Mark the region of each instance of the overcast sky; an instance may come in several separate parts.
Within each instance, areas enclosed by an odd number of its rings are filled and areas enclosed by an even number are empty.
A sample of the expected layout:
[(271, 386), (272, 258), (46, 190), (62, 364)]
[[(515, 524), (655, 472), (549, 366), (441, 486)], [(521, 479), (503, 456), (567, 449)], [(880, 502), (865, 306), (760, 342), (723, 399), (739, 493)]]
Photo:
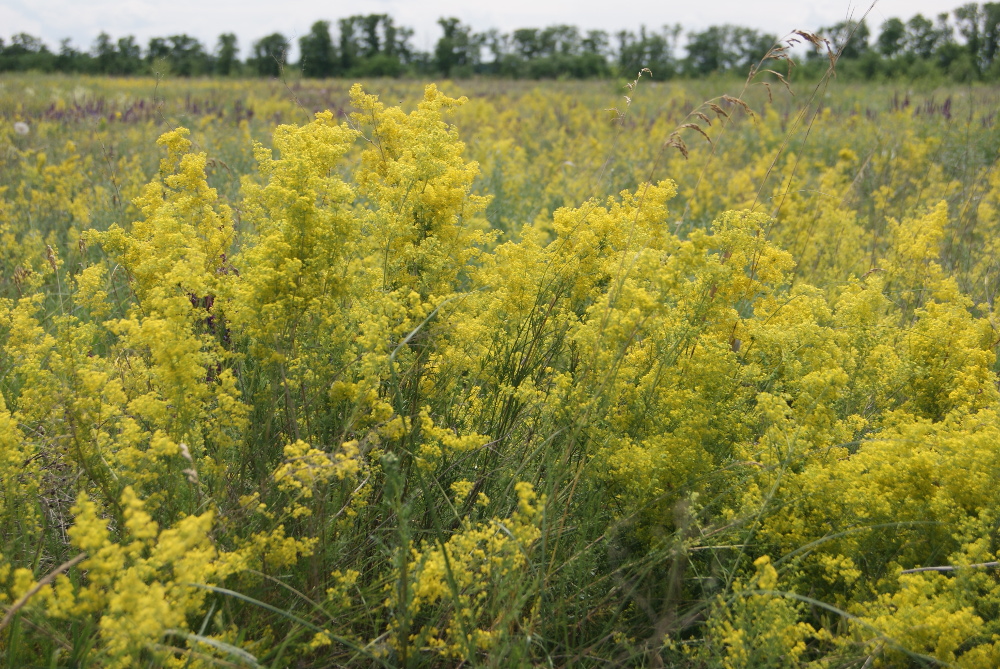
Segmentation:
[[(412, 46), (429, 52), (440, 34), (436, 19), (452, 15), (479, 31), (495, 27), (505, 32), (524, 27), (543, 27), (555, 24), (572, 24), (582, 29), (635, 30), (642, 24), (655, 28), (678, 22), (688, 31), (726, 23), (753, 27), (782, 36), (794, 28), (813, 29), (864, 13), (870, 5), (836, 1), (754, 0), (716, 0), (696, 2), (666, 2), (662, 0), (599, 1), (545, 0), (503, 0), (476, 4), (463, 0), (353, 0), (349, 2), (317, 2), (313, 0), (51, 0), (0, 0), (0, 38), (23, 32), (38, 36), (55, 49), (62, 38), (69, 37), (77, 48), (89, 49), (102, 29), (116, 38), (130, 33), (144, 46), (150, 37), (184, 33), (197, 37), (212, 50), (221, 32), (236, 32), (244, 57), (253, 41), (276, 30), (295, 41), (318, 19), (332, 20), (354, 14), (387, 13), (399, 24), (416, 30)], [(918, 12), (930, 17), (962, 5), (968, 0), (880, 0), (871, 12), (868, 23), (875, 29), (888, 17), (908, 18)]]

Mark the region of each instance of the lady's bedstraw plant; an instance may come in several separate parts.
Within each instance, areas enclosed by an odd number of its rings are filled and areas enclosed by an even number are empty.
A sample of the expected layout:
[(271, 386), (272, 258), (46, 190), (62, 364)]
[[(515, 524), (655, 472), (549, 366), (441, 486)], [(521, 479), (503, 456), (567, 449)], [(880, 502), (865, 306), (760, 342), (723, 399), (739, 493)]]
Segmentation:
[[(522, 582), (533, 579), (528, 564), (541, 533), (542, 509), (546, 500), (539, 499), (530, 483), (521, 482), (515, 485), (517, 508), (509, 518), (493, 518), (475, 525), (465, 522), (443, 545), (429, 542), (413, 550), (408, 559), (407, 569), (409, 581), (404, 589), (394, 589), (384, 605), (391, 610), (405, 605), (408, 637), (400, 640), (401, 629), (398, 619), (389, 625), (391, 643), (397, 648), (407, 645), (451, 658), (473, 660), (494, 647), (498, 640), (517, 635), (518, 627), (533, 625), (533, 599), (524, 599)], [(405, 604), (399, 601), (400, 592), (408, 596)]]
[[(323, 111), (302, 125), (277, 125), (269, 139), (240, 149), (292, 106), (235, 82), (222, 87), (241, 100), (159, 137), (160, 163), (142, 151), (156, 125), (112, 117), (87, 138), (43, 120), (20, 140), (0, 118), (0, 631), (0, 657), (9, 666), (150, 667), (289, 666), (730, 666), (1000, 666), (1000, 590), (997, 585), (1000, 454), (995, 243), (1000, 181), (970, 146), (967, 175), (948, 164), (961, 135), (942, 121), (897, 110), (878, 128), (862, 113), (820, 112), (811, 127), (816, 151), (782, 152), (784, 116), (776, 109), (758, 114), (756, 128), (731, 123), (717, 160), (661, 156), (639, 141), (602, 169), (613, 128), (558, 87), (492, 92), (466, 101), (427, 86), (407, 112), (355, 87), (344, 93), (345, 119)], [(662, 109), (635, 96), (637, 128), (667, 136), (668, 114), (683, 90)], [(973, 113), (963, 132), (989, 143), (988, 118)], [(604, 174), (618, 196), (592, 198), (594, 174)], [(654, 160), (672, 178), (643, 183)], [(742, 112), (720, 101), (718, 117)]]
[(234, 233), (230, 207), (218, 202), (217, 192), (206, 184), (204, 153), (191, 153), (186, 129), (165, 133), (158, 141), (168, 154), (160, 163), (160, 173), (134, 202), (143, 216), (126, 232), (115, 224), (106, 232), (92, 236), (128, 274), (135, 302), (125, 317), (106, 322), (126, 370), (123, 375), (131, 423), (129, 434), (135, 442), (115, 454), (140, 482), (167, 473), (161, 459), (170, 458), (175, 473), (184, 457), (194, 473), (187, 478), (206, 478), (211, 486), (224, 476), (224, 462), (233, 460), (229, 452), (239, 444), (245, 427), (245, 413), (224, 349), (227, 325), (215, 302), (235, 277), (228, 259)]
[(210, 511), (178, 521), (172, 528), (161, 530), (145, 509), (145, 505), (130, 486), (124, 489), (121, 500), (125, 524), (120, 543), (113, 539), (95, 504), (82, 492), (74, 508), (75, 522), (69, 533), (72, 545), (90, 556), (80, 565), (86, 574), (86, 586), (75, 585), (66, 575), (60, 575), (51, 589), (43, 594), (48, 615), (57, 621), (96, 620), (100, 643), (99, 662), (105, 666), (123, 669), (134, 666), (145, 658), (158, 657), (167, 666), (184, 666), (180, 659), (169, 660), (173, 654), (166, 643), (173, 634), (183, 639), (191, 616), (198, 616), (204, 609), (207, 591), (195, 585), (222, 580), (234, 569), (240, 569), (240, 561), (220, 556), (210, 537), (214, 513)]

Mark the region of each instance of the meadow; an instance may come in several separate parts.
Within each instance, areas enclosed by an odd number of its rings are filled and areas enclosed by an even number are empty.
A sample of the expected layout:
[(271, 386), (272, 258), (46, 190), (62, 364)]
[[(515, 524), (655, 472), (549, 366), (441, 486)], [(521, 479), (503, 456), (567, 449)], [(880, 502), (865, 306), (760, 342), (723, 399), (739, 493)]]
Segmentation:
[(11, 74), (0, 80), (0, 663), (8, 667), (438, 667), (1000, 667), (1000, 389), (998, 381), (1000, 258), (1000, 88), (823, 82), (787, 90), (781, 81), (621, 82), (403, 81), (160, 79)]

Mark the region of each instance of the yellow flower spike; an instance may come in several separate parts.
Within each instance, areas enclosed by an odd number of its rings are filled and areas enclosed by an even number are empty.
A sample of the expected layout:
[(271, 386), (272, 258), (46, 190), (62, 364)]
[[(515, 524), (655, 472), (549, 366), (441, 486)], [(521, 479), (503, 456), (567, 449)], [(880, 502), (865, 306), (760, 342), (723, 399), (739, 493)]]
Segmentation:
[(455, 496), (454, 498), (454, 502), (457, 506), (463, 504), (471, 492), (474, 486), (472, 482), (463, 479), (452, 483), (450, 487)]
[(777, 573), (771, 563), (770, 557), (765, 555), (754, 561), (754, 565), (757, 570), (756, 578), (758, 587), (765, 590), (772, 590), (777, 584)]
[(328, 632), (323, 631), (315, 634), (311, 641), (307, 644), (307, 648), (313, 651), (323, 647), (329, 646), (333, 643)]
[(157, 145), (165, 147), (168, 151), (168, 155), (160, 161), (160, 176), (165, 177), (173, 173), (176, 169), (181, 157), (189, 151), (192, 145), (191, 141), (188, 138), (191, 132), (186, 128), (180, 127), (162, 134), (156, 141)]
[[(445, 628), (427, 627), (423, 631), (429, 646), (445, 657), (458, 658), (467, 657), (469, 649), (487, 650), (496, 638), (491, 630), (482, 628), (489, 624), (489, 610), (498, 603), (490, 594), (491, 584), (508, 583), (523, 577), (533, 544), (540, 536), (538, 511), (534, 504), (537, 498), (530, 483), (517, 483), (518, 509), (512, 517), (464, 527), (441, 546), (433, 544), (414, 549), (409, 566), (411, 592), (410, 615), (434, 608), (444, 612), (448, 623)], [(395, 593), (385, 603), (388, 608), (396, 607)], [(393, 623), (389, 631), (397, 629)]]
[(143, 503), (135, 494), (131, 486), (127, 486), (122, 493), (122, 504), (125, 510), (126, 527), (133, 541), (129, 548), (133, 558), (143, 550), (147, 542), (158, 534), (158, 527), (149, 514), (145, 512)]
[(99, 517), (97, 513), (97, 507), (85, 493), (80, 493), (75, 504), (70, 511), (75, 515), (76, 523), (68, 530), (68, 534), (74, 546), (91, 555), (95, 555), (109, 543), (110, 535), (105, 524)]

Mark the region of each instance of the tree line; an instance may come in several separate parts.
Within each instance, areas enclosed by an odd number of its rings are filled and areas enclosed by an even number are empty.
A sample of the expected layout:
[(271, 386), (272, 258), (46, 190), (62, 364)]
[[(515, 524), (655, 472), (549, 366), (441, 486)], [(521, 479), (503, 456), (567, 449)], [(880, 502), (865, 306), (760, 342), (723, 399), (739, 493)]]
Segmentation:
[[(716, 73), (744, 73), (770, 49), (778, 37), (752, 28), (724, 24), (686, 33), (679, 24), (613, 33), (601, 30), (582, 31), (570, 25), (518, 29), (506, 34), (495, 29), (477, 32), (456, 18), (439, 18), (441, 33), (432, 52), (418, 51), (411, 44), (413, 29), (397, 25), (387, 14), (370, 14), (314, 23), (308, 33), (298, 38), (299, 61), (290, 63), (291, 40), (277, 32), (254, 41), (244, 59), (235, 33), (222, 33), (213, 48), (186, 34), (152, 38), (144, 47), (132, 35), (116, 39), (102, 32), (88, 51), (75, 48), (67, 38), (53, 51), (39, 38), (22, 33), (0, 42), (0, 71), (31, 71), (131, 75), (160, 73), (181, 76), (277, 76), (293, 73), (312, 78), (439, 75), (449, 77), (488, 76), (537, 79), (632, 76), (642, 68), (650, 68), (657, 78), (696, 77)], [(971, 3), (929, 19), (918, 13), (905, 21), (892, 17), (882, 23), (876, 37), (866, 21), (845, 21), (817, 30), (840, 55), (840, 74), (864, 79), (943, 76), (959, 81), (1000, 80), (1000, 2), (980, 4)], [(803, 66), (807, 72), (825, 69), (826, 54), (812, 51)]]

